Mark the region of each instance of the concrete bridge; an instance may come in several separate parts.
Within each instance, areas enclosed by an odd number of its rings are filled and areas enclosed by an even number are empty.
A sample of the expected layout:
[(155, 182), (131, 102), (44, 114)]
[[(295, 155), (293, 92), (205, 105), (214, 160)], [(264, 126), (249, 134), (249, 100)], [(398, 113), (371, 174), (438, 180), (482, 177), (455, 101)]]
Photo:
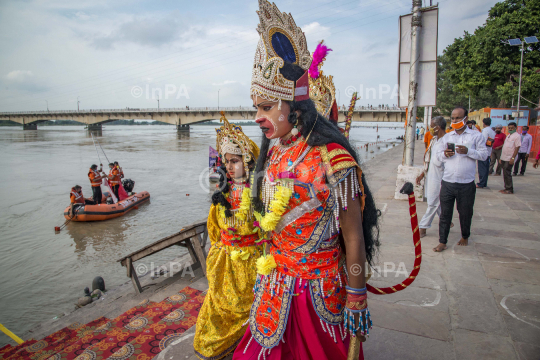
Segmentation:
[[(73, 111), (71, 110), (20, 112), (0, 112), (0, 120), (9, 120), (21, 124), (25, 130), (37, 130), (37, 123), (53, 120), (73, 120), (88, 125), (88, 130), (101, 129), (102, 124), (117, 120), (143, 119), (160, 121), (177, 126), (178, 131), (189, 131), (189, 125), (217, 119), (220, 119), (220, 111), (224, 111), (228, 119), (237, 120), (243, 119), (248, 120), (255, 120), (256, 110), (251, 107), (200, 107), (190, 108), (138, 109), (129, 108), (123, 109), (102, 109)], [(405, 122), (405, 111), (398, 108), (377, 108), (357, 107), (353, 115), (353, 121), (358, 122)], [(347, 113), (347, 109), (339, 108), (339, 121), (343, 122)]]

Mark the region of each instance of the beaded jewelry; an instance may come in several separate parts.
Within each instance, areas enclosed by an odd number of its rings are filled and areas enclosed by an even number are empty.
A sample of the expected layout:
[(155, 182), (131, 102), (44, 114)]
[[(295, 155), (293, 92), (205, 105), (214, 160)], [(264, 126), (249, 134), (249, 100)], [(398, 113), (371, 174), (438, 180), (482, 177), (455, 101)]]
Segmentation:
[[(348, 331), (354, 338), (359, 329), (362, 336), (369, 336), (369, 331), (372, 327), (372, 322), (370, 313), (367, 304), (367, 288), (352, 288), (346, 285), (347, 295), (347, 301), (345, 306), (343, 323), (346, 331)], [(355, 319), (355, 314), (358, 314), (358, 320)]]

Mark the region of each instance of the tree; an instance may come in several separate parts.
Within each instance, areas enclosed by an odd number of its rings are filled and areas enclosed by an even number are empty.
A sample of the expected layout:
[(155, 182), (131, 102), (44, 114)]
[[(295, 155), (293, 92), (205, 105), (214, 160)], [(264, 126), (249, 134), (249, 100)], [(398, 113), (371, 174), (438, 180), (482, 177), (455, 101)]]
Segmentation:
[[(463, 37), (455, 39), (454, 43), (448, 46), (439, 58), (438, 89), (437, 97), (439, 112), (447, 115), (453, 106), (458, 105), (468, 107), (468, 96), (471, 95), (471, 107), (475, 109), (486, 107), (508, 106), (512, 101), (517, 102), (520, 61), (520, 47), (507, 45), (501, 42), (514, 38), (523, 38), (529, 36), (539, 36), (540, 22), (540, 0), (508, 0), (495, 4), (490, 10), (485, 25), (478, 27), (473, 34), (465, 32)], [(522, 96), (534, 101), (538, 98), (540, 86), (540, 74), (536, 72), (540, 67), (540, 43), (525, 45), (522, 82)]]

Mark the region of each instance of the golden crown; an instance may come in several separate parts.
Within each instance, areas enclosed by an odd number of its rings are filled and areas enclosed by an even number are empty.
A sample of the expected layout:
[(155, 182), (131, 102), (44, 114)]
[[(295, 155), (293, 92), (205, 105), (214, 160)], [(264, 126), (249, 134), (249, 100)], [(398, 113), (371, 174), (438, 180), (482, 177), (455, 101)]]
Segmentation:
[(317, 71), (313, 71), (310, 68), (309, 87), (309, 94), (315, 105), (318, 112), (325, 117), (329, 119), (332, 107), (336, 99), (336, 92), (332, 76), (324, 75), (321, 69), (323, 64), (326, 59), (326, 56), (331, 49), (329, 49), (324, 45), (323, 41), (321, 41), (313, 54), (314, 60), (312, 68), (317, 64)]
[(225, 124), (218, 129), (216, 129), (217, 134), (216, 147), (219, 154), (224, 157), (226, 153), (242, 156), (246, 174), (249, 174), (248, 163), (252, 160), (256, 160), (259, 154), (259, 148), (250, 138), (243, 133), (241, 126), (230, 124), (222, 111), (220, 121)]
[(256, 50), (253, 68), (250, 95), (258, 96), (267, 100), (280, 101), (305, 100), (309, 95), (309, 89), (306, 78), (304, 82), (299, 80), (295, 82), (284, 78), (280, 71), (286, 61), (299, 66), (307, 72), (312, 60), (307, 44), (305, 36), (301, 28), (297, 26), (291, 14), (282, 13), (275, 4), (264, 0), (259, 0), (259, 8), (257, 12), (260, 22), (257, 28), (260, 38)]

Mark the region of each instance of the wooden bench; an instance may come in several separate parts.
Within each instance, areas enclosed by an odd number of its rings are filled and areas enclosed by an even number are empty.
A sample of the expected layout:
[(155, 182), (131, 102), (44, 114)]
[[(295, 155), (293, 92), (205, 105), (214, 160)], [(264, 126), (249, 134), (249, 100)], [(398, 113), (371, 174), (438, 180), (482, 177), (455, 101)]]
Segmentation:
[(141, 293), (143, 291), (133, 264), (136, 261), (165, 249), (175, 245), (187, 248), (194, 264), (191, 268), (195, 269), (201, 267), (204, 274), (206, 277), (206, 257), (205, 248), (208, 237), (207, 223), (206, 219), (184, 227), (181, 231), (177, 233), (159, 240), (125, 256), (117, 261), (127, 268), (127, 276), (131, 278), (134, 287), (137, 293)]

